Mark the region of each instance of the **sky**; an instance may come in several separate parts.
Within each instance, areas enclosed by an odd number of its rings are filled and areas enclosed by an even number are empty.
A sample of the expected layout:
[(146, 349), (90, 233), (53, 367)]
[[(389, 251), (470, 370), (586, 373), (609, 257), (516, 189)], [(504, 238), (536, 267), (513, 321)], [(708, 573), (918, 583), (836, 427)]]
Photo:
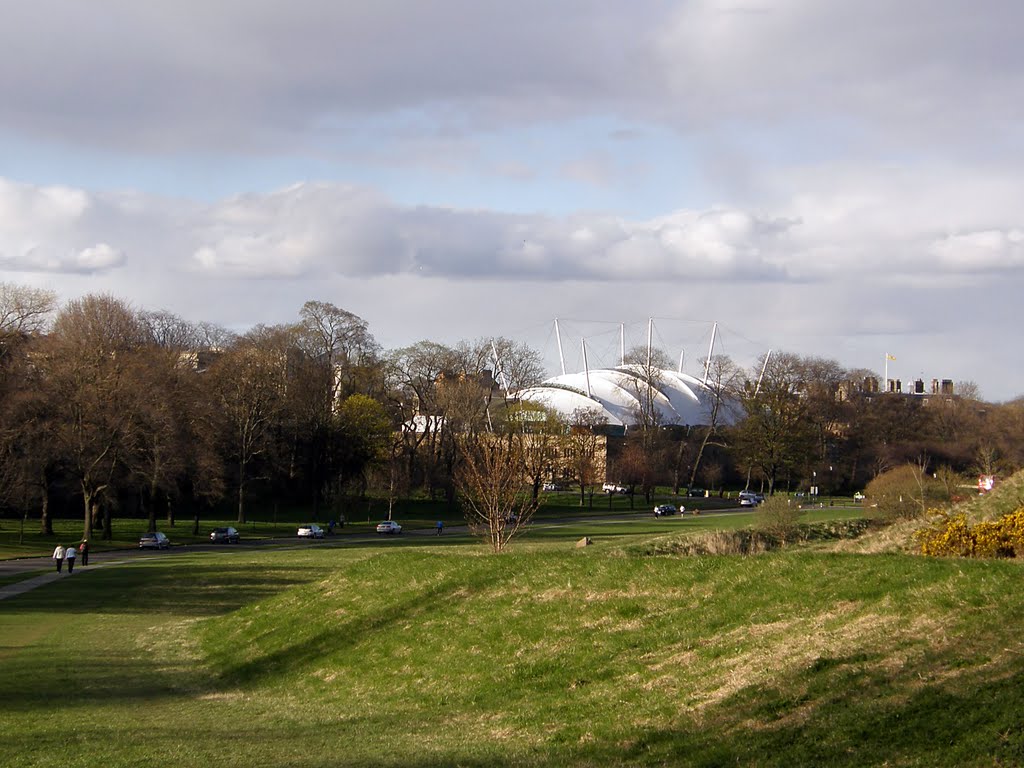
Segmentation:
[(997, 401), (1024, 395), (1024, 372), (1015, 317), (1024, 280), (1024, 7), (1014, 0), (629, 0), (430, 0), (89, 0), (39, 0), (8, 4), (0, 30), (0, 282), (52, 288), (63, 301), (98, 292), (236, 330), (295, 321), (305, 300), (327, 301), (361, 316), (384, 348), (504, 335), (537, 347), (557, 374), (559, 335), (567, 369), (580, 370), (584, 341), (590, 365), (616, 364), (621, 333), (629, 346), (645, 344), (652, 317), (654, 343), (696, 373), (718, 322), (715, 350), (749, 367), (769, 349), (833, 358), (848, 368), (865, 368), (897, 379), (976, 381), (984, 398)]

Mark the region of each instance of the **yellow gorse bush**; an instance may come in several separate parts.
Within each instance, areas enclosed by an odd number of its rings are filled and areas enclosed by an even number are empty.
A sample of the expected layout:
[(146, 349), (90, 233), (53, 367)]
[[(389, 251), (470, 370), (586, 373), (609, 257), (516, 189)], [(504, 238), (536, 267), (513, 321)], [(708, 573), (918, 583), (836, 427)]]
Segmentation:
[(981, 522), (973, 526), (969, 524), (964, 514), (953, 515), (935, 512), (936, 520), (932, 526), (916, 533), (922, 554), (930, 556), (989, 557), (1016, 557), (1024, 554), (1024, 507), (995, 521)]

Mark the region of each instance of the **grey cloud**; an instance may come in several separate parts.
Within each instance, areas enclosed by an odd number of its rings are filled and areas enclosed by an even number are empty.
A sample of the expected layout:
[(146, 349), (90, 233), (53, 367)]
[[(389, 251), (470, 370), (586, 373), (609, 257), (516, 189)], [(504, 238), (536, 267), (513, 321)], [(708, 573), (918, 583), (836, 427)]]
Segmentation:
[(396, 0), (368, 4), (360, 0), (297, 0), (291, 3), (187, 0), (132, 3), (121, 0), (51, 0), (8, 7), (0, 34), (0, 97), (5, 105), (0, 128), (26, 135), (156, 151), (209, 148), (287, 152), (295, 137), (344, 132), (353, 116), (430, 113), (429, 129), (462, 133), (538, 120), (613, 113), (638, 121), (661, 119), (691, 130), (737, 119), (774, 122), (810, 116), (848, 122), (853, 133), (914, 147), (942, 137), (975, 138), (979, 120), (998, 121), (1009, 133), (989, 139), (1009, 141), (1024, 115), (1021, 99), (1024, 52), (1017, 39), (1024, 13), (1014, 0), (993, 0), (977, 10), (955, 0), (750, 2), (637, 0), (627, 4), (533, 0), (518, 3)]

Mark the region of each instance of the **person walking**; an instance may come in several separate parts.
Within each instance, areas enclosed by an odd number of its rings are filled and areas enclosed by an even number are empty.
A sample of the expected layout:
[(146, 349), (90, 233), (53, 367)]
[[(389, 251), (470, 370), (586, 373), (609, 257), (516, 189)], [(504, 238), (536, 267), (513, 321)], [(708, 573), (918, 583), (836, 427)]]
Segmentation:
[(66, 549), (65, 558), (67, 562), (68, 572), (70, 576), (73, 572), (76, 556), (76, 550), (74, 546), (68, 546)]
[(62, 544), (58, 544), (53, 553), (52, 557), (55, 562), (57, 573), (61, 573), (63, 563), (65, 556), (65, 549)]
[(81, 542), (79, 548), (79, 552), (81, 559), (81, 566), (84, 567), (88, 565), (89, 545), (88, 540), (86, 539)]
[(436, 535), (442, 535), (444, 525), (443, 521), (439, 520), (436, 523)]

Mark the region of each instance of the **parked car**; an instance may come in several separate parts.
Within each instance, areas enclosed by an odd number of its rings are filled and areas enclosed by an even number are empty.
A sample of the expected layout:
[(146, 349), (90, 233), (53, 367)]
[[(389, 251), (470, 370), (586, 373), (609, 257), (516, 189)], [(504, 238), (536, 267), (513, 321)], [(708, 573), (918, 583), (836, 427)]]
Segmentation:
[(542, 487), (543, 491), (551, 492), (564, 490), (564, 484), (559, 482), (545, 482)]
[(687, 496), (693, 498), (702, 498), (706, 496), (706, 491), (701, 488), (690, 488), (687, 493)]
[(864, 493), (860, 492), (856, 492), (853, 496), (854, 501), (860, 502), (865, 500), (866, 497)]
[(140, 537), (139, 544), (139, 549), (166, 549), (170, 547), (171, 543), (167, 536), (161, 532), (156, 532), (152, 533), (145, 533)]
[(671, 516), (676, 514), (677, 508), (671, 504), (662, 504), (654, 507), (654, 513), (656, 517)]
[(212, 543), (240, 543), (240, 536), (237, 530), (232, 527), (220, 527), (213, 529), (209, 537)]
[(612, 483), (605, 483), (602, 487), (603, 492), (610, 494), (629, 494), (630, 490), (628, 486)]
[(318, 539), (324, 537), (324, 532), (322, 528), (315, 524), (309, 524), (298, 527), (297, 537)]
[(376, 526), (376, 532), (379, 534), (400, 534), (403, 528), (396, 522), (392, 520), (383, 521)]
[(756, 506), (763, 502), (764, 498), (762, 494), (747, 490), (739, 491), (739, 502), (740, 506)]

